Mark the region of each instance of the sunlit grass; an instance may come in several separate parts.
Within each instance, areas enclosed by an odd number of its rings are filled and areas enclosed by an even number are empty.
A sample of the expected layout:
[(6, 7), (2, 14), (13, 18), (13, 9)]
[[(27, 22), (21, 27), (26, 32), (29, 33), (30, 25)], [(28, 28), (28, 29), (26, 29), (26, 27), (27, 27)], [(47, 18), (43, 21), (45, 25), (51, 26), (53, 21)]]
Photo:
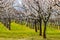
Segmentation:
[[(11, 30), (8, 30), (1, 22), (0, 25), (0, 39), (1, 37), (4, 38), (27, 38), (27, 40), (29, 39), (33, 40), (31, 39), (36, 40), (43, 40), (43, 38), (39, 36), (39, 29), (38, 32), (35, 32), (35, 30), (28, 27), (26, 27), (26, 25), (17, 24), (14, 22), (12, 22), (11, 25)], [(52, 27), (48, 27), (51, 25), (47, 25), (47, 30), (46, 35), (47, 33), (47, 39), (49, 40), (60, 40), (60, 30), (58, 30)], [(44, 25), (41, 26), (44, 28)], [(31, 37), (33, 38), (30, 38)], [(56, 38), (57, 39), (55, 39), (55, 38)]]
[(15, 24), (17, 23), (12, 22), (11, 25), (11, 30), (8, 30), (4, 25), (0, 23), (0, 37), (6, 37), (11, 38), (9, 37), (17, 38), (21, 38), (33, 36), (38, 34), (33, 30), (35, 29), (29, 29), (31, 28), (24, 26), (26, 25)]

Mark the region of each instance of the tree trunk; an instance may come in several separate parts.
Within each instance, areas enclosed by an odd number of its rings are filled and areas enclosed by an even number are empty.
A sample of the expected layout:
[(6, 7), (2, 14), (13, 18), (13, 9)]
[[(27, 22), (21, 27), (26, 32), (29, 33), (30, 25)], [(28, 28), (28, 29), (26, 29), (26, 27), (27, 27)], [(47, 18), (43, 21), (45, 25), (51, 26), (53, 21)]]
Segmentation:
[(35, 21), (35, 31), (37, 32), (36, 20)]
[(40, 36), (42, 36), (42, 20), (41, 18), (39, 24), (40, 22)]
[(44, 22), (44, 27), (43, 38), (46, 38), (46, 28), (47, 22)]
[(10, 30), (11, 30), (10, 25), (11, 27), (11, 20), (12, 19), (8, 18), (7, 28)]
[(11, 18), (9, 18), (9, 30), (11, 30), (11, 26), (10, 28), (11, 24)]

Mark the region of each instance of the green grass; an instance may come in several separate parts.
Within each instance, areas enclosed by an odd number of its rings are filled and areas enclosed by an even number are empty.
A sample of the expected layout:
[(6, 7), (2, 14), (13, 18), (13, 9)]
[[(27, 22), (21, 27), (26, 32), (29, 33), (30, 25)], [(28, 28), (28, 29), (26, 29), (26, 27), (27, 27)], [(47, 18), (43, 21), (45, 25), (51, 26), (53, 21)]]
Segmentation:
[[(17, 24), (13, 22), (11, 23), (11, 30), (8, 30), (2, 23), (0, 23), (0, 38), (5, 38), (3, 40), (5, 40), (6, 38), (14, 38), (12, 40), (14, 39), (14, 40), (20, 39), (20, 38), (27, 38), (26, 40), (44, 40), (41, 36), (39, 36), (39, 30), (38, 31), (37, 34), (34, 29), (31, 29), (29, 27), (26, 27), (26, 25), (20, 25), (20, 24)], [(49, 27), (49, 25), (47, 26), (47, 32), (46, 33), (47, 34), (47, 40), (60, 40), (60, 30), (57, 30), (58, 29), (52, 28), (52, 27)], [(30, 37), (32, 37), (31, 39)], [(43, 25), (42, 25), (43, 26)], [(8, 40), (8, 39), (7, 39)]]
[(0, 37), (4, 37), (7, 38), (5, 37), (10, 38), (21, 38), (30, 37), (34, 35), (38, 35), (37, 34), (34, 30), (35, 29), (29, 29), (31, 28), (27, 27), (24, 25), (17, 24), (13, 22), (12, 24), (11, 22), (11, 30), (8, 30), (4, 25), (0, 23)]

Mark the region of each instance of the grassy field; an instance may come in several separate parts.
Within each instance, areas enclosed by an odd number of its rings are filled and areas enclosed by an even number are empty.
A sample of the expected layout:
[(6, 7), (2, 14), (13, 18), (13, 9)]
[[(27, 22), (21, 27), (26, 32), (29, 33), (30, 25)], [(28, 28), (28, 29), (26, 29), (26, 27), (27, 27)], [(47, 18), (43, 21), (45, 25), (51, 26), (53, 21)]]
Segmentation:
[[(33, 30), (35, 29), (29, 29), (31, 28), (24, 26), (26, 25), (15, 24), (17, 23), (12, 22), (11, 25), (11, 30), (8, 30), (4, 25), (0, 23), (0, 40), (44, 40), (46, 39), (44, 39), (40, 36), (39, 35), (39, 29), (37, 33)], [(46, 31), (47, 37), (47, 39), (46, 40), (60, 40), (60, 30), (59, 30), (49, 27), (49, 24), (47, 27), (47, 33)]]

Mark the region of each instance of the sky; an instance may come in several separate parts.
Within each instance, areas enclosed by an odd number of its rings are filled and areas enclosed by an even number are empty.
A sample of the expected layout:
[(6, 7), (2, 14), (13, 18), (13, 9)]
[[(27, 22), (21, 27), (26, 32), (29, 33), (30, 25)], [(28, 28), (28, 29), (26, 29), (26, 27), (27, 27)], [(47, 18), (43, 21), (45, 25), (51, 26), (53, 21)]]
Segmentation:
[(13, 6), (16, 10), (21, 11), (25, 10), (22, 8), (22, 0), (15, 0)]

